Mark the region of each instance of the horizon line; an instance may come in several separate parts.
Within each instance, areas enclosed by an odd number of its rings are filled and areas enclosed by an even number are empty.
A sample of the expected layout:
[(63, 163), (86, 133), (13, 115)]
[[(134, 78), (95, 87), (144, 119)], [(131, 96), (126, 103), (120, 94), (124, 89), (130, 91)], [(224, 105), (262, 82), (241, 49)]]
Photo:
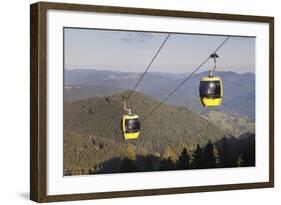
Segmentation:
[[(96, 69), (92, 69), (84, 68), (74, 69), (64, 68), (64, 70), (69, 71), (92, 71), (105, 72), (103, 71), (110, 72), (127, 73), (131, 73), (138, 74), (143, 72), (135, 71), (122, 71), (114, 70), (102, 69), (104, 70)], [(170, 72), (152, 71), (148, 71), (148, 73), (153, 73), (166, 74), (175, 75), (188, 74), (192, 72), (184, 72), (174, 73)], [(240, 72), (236, 72), (232, 70), (216, 70), (216, 72), (230, 72), (235, 73), (241, 75), (249, 73), (255, 75), (255, 72), (253, 72), (249, 71), (241, 73)], [(206, 71), (202, 71), (195, 74), (205, 73), (203, 72), (208, 72), (207, 69)]]

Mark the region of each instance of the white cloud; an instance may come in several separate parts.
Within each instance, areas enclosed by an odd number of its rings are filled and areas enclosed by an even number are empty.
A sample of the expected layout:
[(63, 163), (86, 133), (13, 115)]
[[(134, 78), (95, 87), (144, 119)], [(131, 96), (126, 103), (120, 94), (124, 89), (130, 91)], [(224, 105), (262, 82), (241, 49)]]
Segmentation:
[(121, 40), (127, 43), (138, 42), (144, 42), (151, 39), (163, 36), (165, 34), (161, 33), (157, 33), (145, 32), (127, 32), (123, 37), (122, 35)]

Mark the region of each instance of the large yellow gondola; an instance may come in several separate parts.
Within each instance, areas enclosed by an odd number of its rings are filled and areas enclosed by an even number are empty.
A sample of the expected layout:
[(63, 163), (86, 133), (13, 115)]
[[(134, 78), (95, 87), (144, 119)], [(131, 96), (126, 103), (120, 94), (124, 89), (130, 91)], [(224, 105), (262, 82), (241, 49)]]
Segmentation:
[(131, 109), (126, 108), (126, 102), (124, 99), (124, 108), (127, 112), (128, 110), (128, 114), (124, 115), (122, 115), (121, 122), (121, 130), (125, 139), (125, 140), (136, 139), (139, 137), (140, 133), (140, 123), (139, 116), (131, 113)]
[(222, 81), (220, 77), (214, 76), (209, 76), (201, 78), (199, 90), (200, 94), (200, 99), (203, 106), (208, 107), (220, 106), (222, 102), (223, 92)]
[(216, 58), (220, 57), (215, 53), (214, 53), (209, 57), (214, 59), (214, 67), (213, 69), (209, 71), (209, 75), (205, 77), (201, 78), (200, 83), (199, 89), (200, 97), (201, 102), (204, 107), (211, 107), (220, 106), (222, 102), (223, 93), (223, 89), (221, 77), (215, 76), (213, 74), (216, 68)]

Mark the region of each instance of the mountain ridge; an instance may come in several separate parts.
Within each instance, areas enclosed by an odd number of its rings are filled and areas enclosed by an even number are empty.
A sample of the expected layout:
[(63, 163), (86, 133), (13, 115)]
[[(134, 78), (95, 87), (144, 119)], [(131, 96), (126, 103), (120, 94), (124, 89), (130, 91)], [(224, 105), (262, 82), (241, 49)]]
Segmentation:
[[(96, 96), (106, 96), (130, 89), (135, 86), (136, 81), (140, 78), (140, 73), (121, 72), (109, 71), (98, 71), (94, 70), (85, 72), (76, 71), (65, 71), (65, 86), (80, 86), (80, 88), (74, 89), (65, 89), (65, 100), (74, 100)], [(255, 98), (251, 97), (255, 92), (255, 74), (247, 72), (243, 74), (239, 74), (231, 71), (217, 71), (216, 74), (222, 78), (224, 91), (223, 101), (222, 105), (219, 109), (222, 111), (226, 110), (235, 112), (244, 116), (253, 121), (255, 120), (255, 109), (248, 109), (249, 104), (252, 108), (255, 103)], [(143, 78), (136, 90), (149, 96), (154, 97), (160, 100), (166, 97), (187, 75), (169, 74), (165, 73), (161, 74), (148, 72)], [(208, 75), (207, 71), (201, 73), (197, 73), (178, 89), (176, 93), (171, 98), (167, 100), (168, 104), (183, 106), (187, 106), (199, 112), (203, 111), (201, 104), (200, 106), (198, 89), (201, 76), (202, 77)]]

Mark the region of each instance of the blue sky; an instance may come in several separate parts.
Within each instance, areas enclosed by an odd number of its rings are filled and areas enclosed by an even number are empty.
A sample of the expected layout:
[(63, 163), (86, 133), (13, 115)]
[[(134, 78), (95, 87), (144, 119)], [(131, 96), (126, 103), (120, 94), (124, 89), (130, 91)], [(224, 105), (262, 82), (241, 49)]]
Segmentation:
[[(167, 35), (166, 33), (138, 32), (88, 29), (79, 29), (65, 28), (64, 44), (65, 48), (65, 69), (89, 69), (134, 72), (143, 72), (146, 67), (163, 42)], [(191, 72), (217, 48), (226, 37), (224, 36), (185, 34), (172, 34), (159, 54), (149, 71), (153, 72), (182, 73)], [(233, 71), (238, 73), (255, 72), (255, 38), (243, 37), (231, 37), (221, 49), (217, 53), (220, 57), (217, 61), (217, 70), (222, 71)], [(202, 67), (200, 71), (205, 71), (211, 68), (213, 64), (211, 60)]]

